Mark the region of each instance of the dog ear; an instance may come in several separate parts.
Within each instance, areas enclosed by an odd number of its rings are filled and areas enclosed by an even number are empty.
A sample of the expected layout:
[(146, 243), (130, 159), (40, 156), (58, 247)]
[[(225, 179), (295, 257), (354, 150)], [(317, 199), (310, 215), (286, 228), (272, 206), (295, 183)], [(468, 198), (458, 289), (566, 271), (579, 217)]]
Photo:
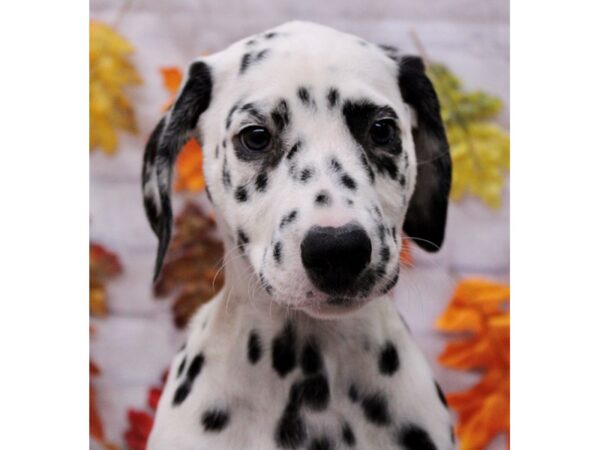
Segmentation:
[(401, 59), (399, 65), (399, 86), (404, 101), (413, 108), (417, 116), (417, 123), (413, 131), (413, 135), (417, 160), (417, 177), (415, 190), (410, 201), (403, 228), (404, 232), (419, 246), (429, 252), (437, 251), (442, 245), (444, 238), (449, 194), (451, 183), (451, 161), (448, 143), (440, 113), (440, 106), (434, 87), (425, 73), (425, 67), (420, 57), (409, 56)]
[(170, 198), (172, 167), (182, 147), (192, 135), (192, 131), (196, 128), (200, 115), (208, 108), (211, 99), (212, 81), (210, 69), (203, 61), (193, 62), (190, 67), (185, 81), (172, 107), (156, 126), (150, 137), (146, 146), (143, 160), (142, 181), (144, 204), (146, 215), (151, 226), (159, 241), (154, 273), (154, 281), (158, 278), (170, 239), (172, 224), (172, 211)]

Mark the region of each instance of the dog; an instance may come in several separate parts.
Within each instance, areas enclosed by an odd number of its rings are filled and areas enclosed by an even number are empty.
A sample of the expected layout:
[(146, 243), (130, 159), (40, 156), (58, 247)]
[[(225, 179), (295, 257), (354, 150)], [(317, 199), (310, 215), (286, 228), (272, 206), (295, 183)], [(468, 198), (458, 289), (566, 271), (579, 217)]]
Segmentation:
[(361, 449), (449, 450), (455, 447), (451, 417), (443, 394), (388, 294), (398, 281), (403, 233), (427, 251), (436, 251), (443, 242), (451, 175), (451, 161), (437, 97), (420, 57), (400, 56), (393, 48), (380, 46), (324, 26), (303, 22), (291, 22), (233, 44), (224, 51), (197, 59), (190, 66), (174, 104), (154, 129), (146, 146), (142, 170), (144, 205), (151, 226), (159, 240), (155, 277), (159, 274), (173, 227), (170, 191), (173, 164), (180, 149), (191, 136), (202, 142), (207, 196), (214, 208), (225, 249), (225, 287), (192, 318), (186, 343), (174, 357), (149, 440), (149, 449), (190, 450)]

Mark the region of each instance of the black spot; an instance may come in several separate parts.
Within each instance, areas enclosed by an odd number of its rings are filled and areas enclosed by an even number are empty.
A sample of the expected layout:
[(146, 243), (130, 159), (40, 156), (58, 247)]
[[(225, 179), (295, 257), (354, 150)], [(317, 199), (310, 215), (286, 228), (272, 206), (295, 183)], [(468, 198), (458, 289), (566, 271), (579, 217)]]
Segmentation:
[(235, 193), (235, 197), (236, 201), (241, 202), (246, 202), (248, 199), (248, 194), (246, 188), (243, 186), (239, 186), (238, 188), (237, 186)]
[(238, 230), (237, 235), (237, 244), (241, 249), (243, 251), (245, 250), (245, 246), (249, 243), (249, 239), (245, 232), (241, 230)]
[(219, 156), (219, 146), (218, 144), (215, 148), (214, 155), (215, 158), (218, 158)]
[(303, 372), (308, 375), (316, 373), (322, 369), (323, 363), (321, 355), (319, 351), (318, 345), (314, 339), (309, 339), (305, 345), (302, 351), (300, 362), (301, 367)]
[(268, 49), (264, 49), (257, 53), (254, 59), (255, 62), (257, 62), (265, 58), (265, 57), (269, 52), (269, 50)]
[(260, 338), (256, 330), (252, 330), (249, 336), (247, 347), (247, 352), (248, 358), (251, 364), (256, 364), (262, 356), (262, 346)]
[(431, 439), (428, 433), (420, 427), (414, 424), (410, 424), (403, 427), (398, 434), (397, 439), (398, 445), (402, 445), (405, 450), (437, 450), (437, 448)]
[(373, 170), (367, 159), (367, 158), (364, 153), (361, 153), (360, 158), (363, 166), (367, 172), (369, 179), (370, 183), (373, 184), (375, 180), (375, 175)]
[(385, 227), (384, 225), (380, 223), (377, 227), (378, 237), (380, 241), (381, 242), (383, 243), (385, 239)]
[(203, 366), (204, 362), (204, 357), (202, 353), (200, 353), (193, 359), (188, 369), (187, 374), (187, 379), (191, 382), (193, 382), (200, 372)]
[(279, 447), (295, 449), (302, 445), (306, 439), (307, 435), (306, 426), (299, 413), (296, 409), (288, 407), (285, 410), (276, 427), (275, 434), (275, 441)]
[(326, 191), (321, 191), (316, 195), (315, 200), (315, 204), (319, 206), (327, 206), (331, 204), (331, 199), (329, 195)]
[(342, 438), (345, 444), (351, 447), (355, 445), (356, 440), (352, 429), (349, 423), (348, 422), (344, 422), (342, 428)]
[(227, 163), (225, 158), (223, 165), (222, 172), (222, 180), (223, 184), (226, 189), (230, 188), (232, 186), (230, 173), (227, 167)]
[(314, 173), (314, 171), (310, 168), (305, 168), (301, 171), (300, 176), (300, 181), (304, 183), (308, 182), (312, 177)]
[(380, 254), (381, 262), (385, 264), (386, 263), (389, 261), (390, 257), (390, 252), (389, 247), (385, 246), (380, 249)]
[(310, 102), (310, 95), (307, 88), (305, 87), (300, 87), (297, 92), (297, 95), (303, 104), (308, 105)]
[(296, 365), (296, 338), (295, 331), (291, 323), (289, 321), (280, 334), (273, 339), (272, 348), (272, 366), (281, 377), (285, 377), (289, 372), (293, 370)]
[(384, 375), (391, 376), (398, 370), (400, 363), (398, 355), (396, 348), (393, 343), (387, 341), (379, 354), (379, 368), (380, 372)]
[(268, 184), (268, 175), (264, 172), (262, 172), (258, 174), (256, 178), (255, 183), (256, 190), (260, 192), (264, 192), (265, 191)]
[(267, 39), (272, 39), (272, 38), (277, 36), (279, 34), (276, 32), (269, 32), (264, 35), (264, 37)]
[(252, 39), (250, 39), (250, 40), (246, 42), (246, 45), (250, 47), (256, 44), (256, 40)]
[(239, 74), (241, 75), (242, 74), (246, 71), (250, 64), (252, 56), (251, 53), (245, 53), (242, 58), (240, 64)]
[(184, 369), (186, 364), (186, 357), (184, 357), (179, 366), (177, 372), (177, 378), (179, 378), (183, 372)]
[(357, 388), (354, 384), (351, 384), (348, 391), (348, 396), (352, 402), (356, 403), (359, 399), (359, 396)]
[(330, 166), (334, 172), (340, 172), (342, 169), (342, 167), (338, 160), (336, 158), (332, 158), (330, 161)]
[(354, 201), (352, 199), (346, 198), (345, 200), (347, 205), (350, 206), (350, 207), (354, 205)]
[(216, 432), (220, 431), (225, 428), (228, 424), (230, 419), (229, 414), (226, 410), (213, 409), (204, 412), (202, 416), (202, 422), (205, 431)]
[(268, 294), (271, 294), (273, 289), (266, 279), (262, 271), (260, 273), (259, 271), (259, 276), (261, 284), (265, 290)]
[(376, 393), (367, 396), (362, 400), (361, 405), (366, 419), (377, 426), (383, 426), (388, 425), (391, 421), (387, 403), (384, 397), (380, 394)]
[(334, 88), (330, 88), (327, 94), (327, 101), (329, 108), (332, 108), (338, 103), (339, 99), (339, 94), (338, 90)]
[(287, 103), (285, 100), (280, 100), (278, 104), (275, 108), (271, 113), (271, 117), (278, 131), (281, 131), (284, 127), (288, 125), (289, 121), (289, 113)]
[(312, 440), (308, 448), (308, 450), (330, 450), (332, 449), (332, 445), (330, 440), (326, 437), (320, 437)]
[(222, 146), (225, 148), (227, 148), (227, 142), (225, 138), (224, 138), (222, 142)]
[(406, 183), (406, 178), (404, 174), (400, 174), (398, 178), (401, 186), (404, 187)]
[(356, 183), (353, 178), (352, 178), (347, 174), (343, 174), (341, 177), (341, 181), (343, 185), (347, 188), (351, 190), (355, 190), (356, 188)]
[(329, 385), (325, 376), (321, 374), (317, 374), (306, 378), (293, 384), (290, 391), (290, 403), (298, 405), (306, 405), (307, 407), (316, 411), (321, 411), (325, 409), (329, 403), (330, 395)]
[(393, 277), (382, 289), (381, 294), (385, 294), (391, 290), (396, 284), (399, 278), (399, 266), (398, 264), (394, 270), (394, 274), (395, 273)]
[(281, 222), (280, 223), (280, 229), (284, 228), (288, 225), (292, 223), (296, 220), (298, 212), (297, 210), (292, 210), (292, 211), (282, 218)]
[[(202, 353), (200, 353), (194, 357), (188, 368), (185, 378), (176, 390), (173, 400), (173, 406), (177, 406), (181, 404), (187, 397), (192, 387), (194, 381), (200, 372), (204, 363), (204, 357)], [(183, 370), (183, 365), (180, 365), (178, 372), (178, 377)]]
[(191, 389), (191, 385), (186, 380), (177, 388), (173, 399), (173, 406), (177, 406), (179, 405), (185, 400)]
[(281, 263), (282, 246), (282, 242), (281, 241), (277, 241), (273, 247), (273, 256), (274, 260), (278, 263)]
[(238, 107), (238, 105), (236, 102), (229, 111), (226, 118), (226, 123), (225, 123), (227, 131), (230, 128), (233, 116)]
[(454, 430), (452, 426), (450, 428), (450, 435), (452, 444), (455, 444), (456, 439), (455, 436)]
[(435, 385), (438, 397), (445, 407), (448, 408), (448, 405), (447, 400), (440, 386), (436, 380)]
[(207, 197), (210, 203), (214, 204), (212, 197), (211, 192), (208, 186), (206, 186), (205, 189)]
[(392, 229), (392, 236), (394, 240), (394, 241), (397, 245), (397, 230), (395, 226)]
[(293, 159), (296, 154), (302, 145), (300, 141), (298, 141), (298, 142), (294, 144), (288, 153), (286, 157), (286, 159), (290, 160)]

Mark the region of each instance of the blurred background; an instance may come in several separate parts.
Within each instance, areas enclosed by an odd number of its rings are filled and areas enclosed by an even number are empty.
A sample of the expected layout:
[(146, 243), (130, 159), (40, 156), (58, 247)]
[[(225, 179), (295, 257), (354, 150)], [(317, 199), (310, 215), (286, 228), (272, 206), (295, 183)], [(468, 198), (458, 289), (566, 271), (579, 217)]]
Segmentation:
[(294, 19), (315, 21), (357, 35), (375, 43), (394, 45), (403, 53), (423, 55), (442, 102), (452, 151), (455, 179), (444, 247), (436, 255), (427, 255), (411, 245), (404, 256), (406, 267), (393, 297), (428, 359), (456, 415), (460, 449), (506, 449), (509, 426), (509, 172), (509, 4), (507, 0), (433, 0), (417, 2), (408, 0), (350, 0), (289, 2), (260, 0), (92, 0), (90, 7), (90, 294), (91, 448), (144, 448), (165, 369), (183, 340), (185, 322), (195, 308), (212, 295), (212, 285), (221, 249), (212, 224), (200, 170), (201, 148), (191, 141), (178, 160), (175, 198), (176, 234), (163, 278), (155, 289), (151, 280), (157, 242), (144, 216), (140, 184), (141, 162), (146, 139), (164, 111), (178, 85), (180, 73), (194, 57), (216, 51), (241, 38)]

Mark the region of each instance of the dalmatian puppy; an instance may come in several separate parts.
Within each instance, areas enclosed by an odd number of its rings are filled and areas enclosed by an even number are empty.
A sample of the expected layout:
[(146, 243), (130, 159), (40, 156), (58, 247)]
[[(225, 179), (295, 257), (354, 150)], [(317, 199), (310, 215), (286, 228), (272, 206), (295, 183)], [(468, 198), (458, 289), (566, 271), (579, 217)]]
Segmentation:
[(447, 450), (455, 448), (451, 420), (443, 394), (395, 308), (389, 294), (400, 276), (401, 229), (425, 250), (435, 251), (443, 242), (451, 170), (448, 144), (443, 127), (437, 98), (419, 57), (397, 56), (390, 48), (377, 46), (356, 37), (313, 23), (293, 22), (240, 41), (221, 52), (193, 61), (175, 103), (151, 135), (144, 155), (143, 192), (148, 219), (159, 240), (155, 277), (159, 273), (171, 234), (172, 210), (169, 195), (173, 162), (184, 143), (193, 135), (202, 142), (207, 195), (214, 206), (225, 249), (225, 287), (191, 320), (188, 340), (173, 360), (148, 444), (151, 450), (390, 449), (419, 450)]

